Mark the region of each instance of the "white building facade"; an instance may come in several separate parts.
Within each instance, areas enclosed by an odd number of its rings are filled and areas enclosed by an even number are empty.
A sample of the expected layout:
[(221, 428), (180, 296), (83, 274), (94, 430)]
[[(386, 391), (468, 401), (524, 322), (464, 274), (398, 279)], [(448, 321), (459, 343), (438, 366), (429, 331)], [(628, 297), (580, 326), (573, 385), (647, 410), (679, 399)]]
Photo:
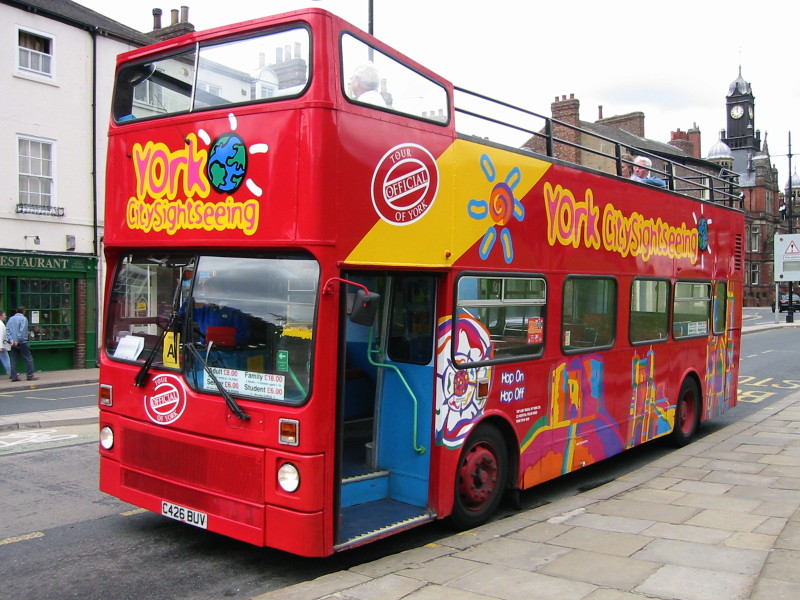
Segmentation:
[(101, 283), (104, 278), (101, 265), (106, 141), (116, 55), (152, 41), (149, 37), (68, 0), (0, 1), (0, 153), (6, 165), (5, 177), (0, 178), (0, 309), (11, 315), (17, 305), (25, 305), (30, 324), (32, 350), (37, 370), (51, 370), (97, 366)]

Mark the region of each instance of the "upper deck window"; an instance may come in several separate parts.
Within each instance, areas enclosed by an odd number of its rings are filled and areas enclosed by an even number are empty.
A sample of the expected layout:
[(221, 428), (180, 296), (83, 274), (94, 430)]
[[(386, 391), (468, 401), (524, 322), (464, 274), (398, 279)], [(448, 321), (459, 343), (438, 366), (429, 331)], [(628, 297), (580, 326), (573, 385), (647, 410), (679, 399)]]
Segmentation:
[(414, 117), (444, 124), (450, 119), (447, 91), (442, 85), (431, 80), (425, 76), (350, 35), (344, 34), (341, 40), (342, 66), (342, 89), (350, 102), (368, 105)]
[(266, 32), (257, 36), (205, 45), (195, 45), (181, 52), (122, 67), (118, 74), (115, 88), (114, 119), (119, 122), (189, 112), (197, 110), (285, 98), (301, 94), (308, 85), (310, 70), (310, 36), (307, 28), (296, 28)]

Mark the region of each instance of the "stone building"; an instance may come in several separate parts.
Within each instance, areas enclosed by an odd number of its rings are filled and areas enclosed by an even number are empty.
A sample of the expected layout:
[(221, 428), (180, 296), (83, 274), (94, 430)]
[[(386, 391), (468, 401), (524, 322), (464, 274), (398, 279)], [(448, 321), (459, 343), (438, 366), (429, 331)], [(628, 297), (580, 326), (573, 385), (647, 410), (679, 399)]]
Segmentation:
[(744, 295), (744, 306), (769, 306), (774, 304), (775, 294), (773, 271), (773, 239), (776, 232), (787, 230), (781, 216), (781, 196), (777, 169), (772, 164), (765, 136), (762, 146), (761, 132), (755, 128), (755, 99), (751, 84), (743, 79), (740, 67), (737, 78), (730, 84), (726, 98), (726, 129), (721, 132), (719, 141), (709, 152), (709, 160), (717, 162), (724, 161), (738, 176), (743, 195), (743, 206), (746, 213), (745, 250), (746, 272)]

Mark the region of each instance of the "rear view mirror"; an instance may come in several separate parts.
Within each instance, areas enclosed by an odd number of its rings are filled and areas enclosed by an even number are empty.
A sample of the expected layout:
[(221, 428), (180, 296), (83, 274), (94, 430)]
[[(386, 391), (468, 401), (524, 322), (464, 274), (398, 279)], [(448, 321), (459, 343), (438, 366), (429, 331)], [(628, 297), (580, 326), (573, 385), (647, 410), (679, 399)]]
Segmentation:
[(371, 326), (374, 322), (380, 300), (380, 295), (376, 293), (366, 292), (362, 289), (358, 289), (350, 313), (350, 320), (354, 323), (366, 326)]

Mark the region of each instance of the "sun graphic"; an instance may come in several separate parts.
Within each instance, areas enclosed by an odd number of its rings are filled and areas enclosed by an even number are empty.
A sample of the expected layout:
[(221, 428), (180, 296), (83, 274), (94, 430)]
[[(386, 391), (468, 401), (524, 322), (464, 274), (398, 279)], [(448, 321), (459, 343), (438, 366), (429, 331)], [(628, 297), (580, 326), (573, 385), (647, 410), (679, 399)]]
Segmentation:
[(479, 220), (490, 218), (492, 222), (489, 226), (479, 246), (479, 254), (482, 260), (486, 260), (499, 237), (505, 262), (509, 264), (513, 261), (514, 253), (511, 231), (506, 226), (513, 217), (518, 221), (522, 221), (525, 216), (525, 209), (519, 200), (514, 197), (514, 190), (521, 180), (521, 172), (519, 167), (514, 167), (502, 181), (495, 182), (497, 178), (497, 172), (491, 159), (487, 154), (483, 154), (480, 159), (480, 165), (488, 182), (495, 184), (490, 193), (489, 200), (470, 200), (467, 209), (469, 216), (474, 219)]
[(698, 247), (701, 254), (701, 266), (703, 266), (703, 253), (708, 252), (708, 254), (712, 254), (712, 250), (709, 238), (710, 227), (712, 223), (711, 219), (703, 216), (704, 208), (701, 204), (701, 213), (699, 217), (696, 213), (693, 213), (693, 217), (698, 231)]
[(263, 194), (263, 189), (250, 178), (246, 178), (247, 164), (247, 155), (262, 154), (268, 152), (268, 145), (264, 143), (253, 144), (246, 149), (244, 140), (235, 132), (238, 126), (236, 117), (231, 112), (228, 116), (231, 131), (219, 136), (212, 142), (210, 135), (203, 129), (198, 130), (198, 136), (206, 145), (210, 147), (207, 173), (209, 181), (216, 191), (230, 194), (236, 191), (243, 182), (254, 196), (259, 197)]

